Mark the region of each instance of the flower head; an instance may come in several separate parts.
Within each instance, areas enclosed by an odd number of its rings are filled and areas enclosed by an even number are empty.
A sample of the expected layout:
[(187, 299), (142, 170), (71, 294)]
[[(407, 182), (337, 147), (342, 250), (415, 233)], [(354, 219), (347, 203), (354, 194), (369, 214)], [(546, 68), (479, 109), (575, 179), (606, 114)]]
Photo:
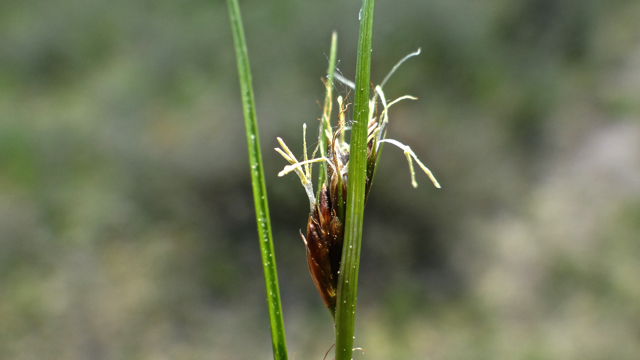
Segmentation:
[[(289, 163), (278, 175), (283, 176), (293, 171), (298, 175), (309, 199), (310, 207), (306, 236), (301, 235), (307, 249), (307, 261), (314, 282), (325, 304), (334, 316), (335, 311), (338, 280), (344, 234), (344, 217), (346, 206), (347, 182), (349, 159), (349, 144), (343, 139), (346, 128), (345, 114), (348, 104), (339, 96), (338, 101), (339, 107), (338, 124), (333, 132), (329, 126), (325, 133), (319, 135), (327, 137), (326, 157), (314, 157), (318, 148), (313, 151), (312, 158), (308, 160), (306, 142), (306, 124), (303, 125), (303, 135), (304, 153), (302, 161), (298, 161), (282, 139), (278, 138), (281, 148), (275, 148)], [(404, 99), (417, 99), (410, 96), (403, 96), (387, 104), (382, 87), (391, 75), (406, 59), (419, 54), (420, 50), (402, 59), (379, 86), (375, 87), (374, 95), (369, 102), (369, 112), (367, 142), (367, 160), (365, 198), (366, 202), (379, 157), (382, 142), (398, 146), (403, 150), (409, 164), (412, 186), (417, 187), (412, 158), (429, 177), (435, 186), (441, 187), (431, 172), (417, 157), (410, 147), (392, 139), (386, 139), (386, 129), (389, 121), (388, 114), (389, 107)], [(311, 163), (322, 162), (327, 163), (325, 180), (316, 196), (311, 179), (312, 178)], [(344, 84), (353, 88), (353, 83), (336, 74), (336, 78)], [(377, 115), (378, 103), (382, 105), (382, 111)]]

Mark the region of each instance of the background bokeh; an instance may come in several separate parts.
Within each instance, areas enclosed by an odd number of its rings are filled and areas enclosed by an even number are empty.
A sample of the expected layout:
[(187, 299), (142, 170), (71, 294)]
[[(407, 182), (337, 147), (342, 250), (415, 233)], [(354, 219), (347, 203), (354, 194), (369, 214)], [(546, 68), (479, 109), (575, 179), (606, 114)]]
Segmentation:
[[(384, 88), (389, 99), (410, 93), (420, 99), (392, 107), (389, 136), (411, 146), (444, 187), (435, 190), (424, 174), (418, 174), (419, 188), (412, 189), (403, 152), (386, 146), (366, 210), (355, 344), (367, 350), (359, 359), (638, 359), (640, 348), (640, 2), (631, 0), (411, 0), (376, 2), (372, 80), (378, 83), (401, 57), (421, 47), (424, 53), (404, 64)], [(269, 359), (271, 349), (236, 69), (226, 7), (223, 1), (26, 0), (0, 2), (0, 359)], [(276, 177), (286, 162), (273, 150), (282, 136), (296, 154), (301, 154), (303, 121), (313, 129), (320, 112), (331, 31), (339, 31), (339, 70), (353, 79), (360, 1), (272, 1), (241, 0), (251, 62), (289, 349), (294, 359), (321, 359), (334, 341), (331, 319), (313, 285), (298, 230), (306, 226), (308, 203), (296, 176)]]

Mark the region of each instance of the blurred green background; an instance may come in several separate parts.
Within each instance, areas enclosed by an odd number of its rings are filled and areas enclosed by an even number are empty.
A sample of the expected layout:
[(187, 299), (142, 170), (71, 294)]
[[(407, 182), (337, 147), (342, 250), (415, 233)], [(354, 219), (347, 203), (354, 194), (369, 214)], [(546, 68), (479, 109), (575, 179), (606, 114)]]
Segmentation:
[[(419, 187), (413, 190), (403, 152), (386, 146), (366, 209), (355, 345), (367, 349), (360, 359), (638, 359), (640, 348), (640, 2), (629, 0), (411, 0), (376, 2), (372, 81), (379, 82), (399, 59), (421, 46), (423, 54), (405, 63), (385, 86), (388, 99), (411, 93), (420, 99), (392, 107), (389, 136), (411, 146), (444, 187), (436, 190), (424, 174), (418, 174)], [(0, 1), (0, 359), (269, 359), (271, 348), (235, 61), (225, 1), (37, 1)], [(290, 357), (320, 360), (333, 342), (332, 322), (311, 280), (298, 230), (306, 228), (308, 202), (296, 176), (276, 177), (286, 162), (273, 150), (278, 135), (300, 156), (303, 121), (313, 130), (320, 112), (331, 31), (339, 31), (338, 68), (353, 80), (360, 1), (267, 1), (241, 0), (253, 76)]]

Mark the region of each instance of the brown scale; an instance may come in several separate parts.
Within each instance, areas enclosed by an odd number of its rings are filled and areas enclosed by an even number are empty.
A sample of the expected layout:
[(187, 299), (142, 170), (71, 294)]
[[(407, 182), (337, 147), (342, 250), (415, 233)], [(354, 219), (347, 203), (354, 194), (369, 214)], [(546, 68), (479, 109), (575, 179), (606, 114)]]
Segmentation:
[[(342, 253), (344, 234), (344, 224), (340, 219), (344, 219), (344, 212), (346, 208), (347, 188), (347, 175), (339, 176), (348, 162), (349, 154), (342, 151), (335, 145), (339, 131), (336, 131), (331, 145), (328, 150), (328, 159), (334, 166), (327, 166), (328, 187), (325, 183), (321, 190), (317, 201), (313, 208), (313, 213), (309, 215), (307, 227), (307, 236), (304, 240), (306, 245), (308, 266), (314, 282), (325, 304), (332, 314), (335, 312), (338, 279)], [(370, 139), (367, 148), (367, 178), (365, 192), (365, 202), (369, 191), (376, 160), (375, 139)]]

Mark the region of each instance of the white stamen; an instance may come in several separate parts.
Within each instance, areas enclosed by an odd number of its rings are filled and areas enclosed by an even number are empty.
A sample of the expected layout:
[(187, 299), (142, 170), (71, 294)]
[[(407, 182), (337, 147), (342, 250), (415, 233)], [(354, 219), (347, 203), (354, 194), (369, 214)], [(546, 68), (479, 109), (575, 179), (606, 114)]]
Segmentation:
[(381, 89), (391, 76), (402, 63), (411, 57), (419, 55), (421, 52), (421, 48), (417, 48), (419, 49), (415, 52), (411, 53), (407, 55), (398, 62), (384, 79), (380, 85)]
[[(388, 111), (389, 107), (402, 100), (408, 99), (413, 100), (417, 100), (417, 98), (409, 95), (405, 95), (394, 100), (387, 105), (385, 107), (380, 117), (381, 120), (380, 127), (381, 130), (379, 134), (379, 140), (380, 140), (385, 136), (384, 131), (388, 123)], [(381, 89), (380, 92), (382, 93)]]
[(437, 188), (442, 188), (431, 172), (417, 157), (410, 147), (392, 139), (383, 139), (379, 141), (380, 143), (385, 142), (395, 145), (403, 150), (408, 161), (410, 169), (412, 181), (412, 185), (414, 188), (417, 187), (417, 183), (415, 180), (415, 175), (411, 158), (415, 160), (424, 172), (428, 175), (432, 182)]
[[(310, 201), (310, 211), (313, 212), (313, 207), (315, 203), (315, 197), (312, 184), (310, 171), (304, 172), (301, 166), (311, 162), (321, 161), (323, 160), (314, 159), (310, 161), (306, 160), (302, 162), (298, 162), (295, 157), (291, 152), (282, 139), (278, 137), (277, 140), (284, 149), (276, 148), (274, 149), (283, 156), (291, 165), (286, 166), (284, 171), (279, 174), (279, 176), (283, 176), (287, 173), (293, 171), (298, 175)], [(306, 141), (305, 143), (305, 158), (306, 156)]]
[(354, 90), (355, 90), (355, 83), (352, 81), (345, 78), (345, 77), (338, 73), (335, 73), (334, 76), (335, 79), (339, 81), (346, 86)]
[[(308, 159), (306, 141), (306, 123), (303, 123), (303, 156), (305, 163)], [(304, 169), (306, 176), (311, 179), (310, 165), (306, 164)]]
[(292, 171), (299, 171), (303, 166), (306, 167), (310, 165), (308, 164), (319, 162), (328, 162), (328, 159), (324, 157), (319, 157), (321, 158), (318, 158), (307, 160), (301, 162), (297, 162), (293, 164), (285, 166), (283, 170), (277, 174), (280, 178), (284, 176)]

